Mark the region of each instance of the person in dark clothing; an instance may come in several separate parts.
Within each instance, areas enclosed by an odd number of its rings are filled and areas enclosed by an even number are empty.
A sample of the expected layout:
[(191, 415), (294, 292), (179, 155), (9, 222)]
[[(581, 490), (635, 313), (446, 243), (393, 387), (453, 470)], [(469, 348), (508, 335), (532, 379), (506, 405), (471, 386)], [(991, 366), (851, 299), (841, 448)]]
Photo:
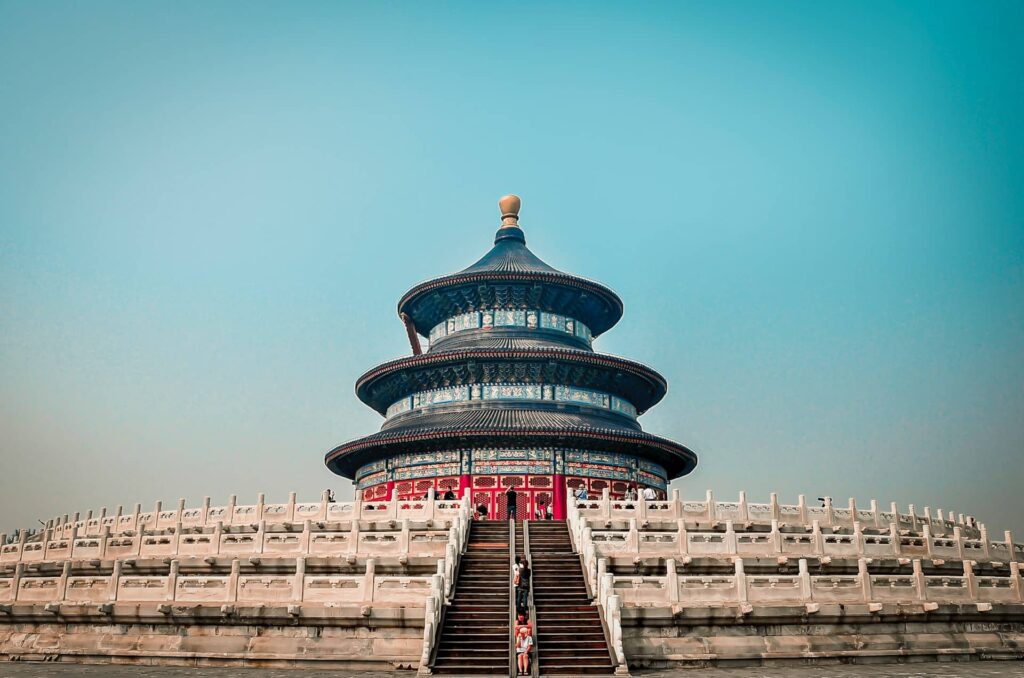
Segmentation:
[(510, 486), (506, 492), (507, 512), (507, 516), (508, 520), (517, 520), (517, 493), (515, 490), (514, 486)]
[(447, 501), (455, 500), (456, 496), (450, 486), (445, 492), (442, 498)]
[(516, 606), (517, 610), (527, 610), (528, 597), (530, 588), (532, 572), (526, 559), (523, 559), (518, 572), (518, 582), (516, 588)]

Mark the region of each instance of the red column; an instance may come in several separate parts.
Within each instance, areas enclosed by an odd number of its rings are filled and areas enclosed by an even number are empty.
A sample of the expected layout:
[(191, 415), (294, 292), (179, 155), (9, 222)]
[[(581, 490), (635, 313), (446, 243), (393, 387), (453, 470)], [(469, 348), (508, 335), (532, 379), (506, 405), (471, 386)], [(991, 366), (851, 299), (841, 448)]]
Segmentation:
[(386, 500), (391, 501), (394, 497), (395, 482), (389, 479), (386, 483)]
[(467, 489), (471, 489), (471, 474), (460, 474), (459, 481), (457, 493), (457, 497), (461, 500), (464, 494)]
[(565, 520), (567, 516), (566, 494), (566, 482), (564, 474), (555, 474), (553, 477), (553, 484), (552, 517), (555, 520)]

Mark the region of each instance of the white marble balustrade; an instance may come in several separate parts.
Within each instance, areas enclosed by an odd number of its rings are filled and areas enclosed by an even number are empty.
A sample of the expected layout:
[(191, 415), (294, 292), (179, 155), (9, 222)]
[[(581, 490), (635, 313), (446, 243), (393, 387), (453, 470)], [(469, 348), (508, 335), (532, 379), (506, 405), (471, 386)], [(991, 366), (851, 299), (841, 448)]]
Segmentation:
[(597, 556), (628, 554), (643, 556), (686, 556), (813, 557), (824, 558), (921, 557), (935, 559), (969, 559), (981, 562), (1024, 562), (1024, 545), (1014, 543), (1012, 532), (1006, 531), (1000, 541), (992, 541), (982, 526), (980, 539), (965, 538), (959, 526), (955, 527), (951, 537), (938, 537), (931, 535), (929, 525), (923, 525), (921, 534), (913, 535), (901, 534), (894, 523), (884, 534), (876, 530), (866, 533), (859, 522), (855, 522), (848, 533), (823, 532), (817, 520), (802, 532), (782, 531), (778, 521), (772, 520), (768, 531), (736, 531), (732, 520), (726, 520), (722, 531), (688, 530), (684, 519), (678, 519), (675, 531), (640, 529), (635, 518), (630, 518), (627, 530), (602, 530), (591, 526), (591, 521), (584, 519), (580, 535), (582, 542), (592, 542)]
[(53, 518), (45, 524), (53, 539), (65, 539), (74, 530), (79, 537), (101, 535), (106, 527), (111, 535), (144, 530), (172, 529), (179, 525), (186, 527), (211, 527), (217, 523), (227, 526), (248, 525), (264, 522), (269, 525), (280, 524), (300, 524), (307, 519), (313, 522), (330, 522), (356, 519), (361, 520), (397, 520), (406, 519), (414, 521), (441, 520), (458, 514), (464, 500), (439, 500), (431, 493), (429, 499), (409, 500), (329, 502), (326, 493), (316, 502), (300, 502), (293, 491), (285, 503), (266, 503), (264, 494), (259, 494), (255, 504), (239, 504), (236, 495), (232, 495), (226, 505), (213, 506), (208, 496), (199, 507), (187, 507), (184, 499), (179, 499), (175, 508), (165, 508), (162, 502), (156, 502), (151, 511), (143, 512), (141, 504), (136, 504), (133, 510), (126, 511), (122, 505), (110, 512), (107, 508)]
[(737, 524), (768, 525), (776, 521), (782, 526), (810, 526), (815, 520), (823, 528), (852, 528), (855, 523), (868, 527), (888, 529), (890, 524), (896, 524), (899, 531), (921, 532), (925, 526), (936, 536), (951, 536), (957, 526), (965, 536), (980, 537), (980, 527), (972, 517), (939, 510), (934, 512), (927, 506), (920, 515), (912, 504), (906, 513), (901, 513), (894, 501), (888, 511), (880, 510), (877, 500), (871, 500), (869, 509), (860, 509), (854, 499), (849, 499), (846, 507), (834, 507), (831, 498), (825, 498), (824, 506), (808, 506), (802, 494), (795, 505), (780, 504), (775, 493), (771, 493), (769, 503), (748, 503), (745, 492), (740, 493), (738, 502), (724, 502), (716, 500), (712, 492), (708, 491), (703, 501), (681, 499), (679, 491), (674, 489), (669, 499), (654, 501), (610, 499), (606, 490), (601, 498), (571, 501), (570, 512), (592, 521), (628, 520), (635, 519), (639, 522), (683, 519), (691, 522), (717, 524), (731, 521)]
[(607, 561), (601, 558), (597, 565), (598, 597), (603, 605), (613, 595), (626, 605), (651, 607), (666, 606), (703, 607), (717, 605), (807, 605), (834, 603), (874, 605), (883, 603), (920, 604), (976, 604), (981, 612), (990, 609), (993, 603), (1024, 604), (1024, 584), (1018, 563), (1011, 563), (1009, 576), (975, 576), (971, 561), (962, 561), (963, 575), (924, 575), (921, 560), (912, 560), (913, 574), (870, 573), (868, 559), (859, 559), (857, 575), (809, 575), (806, 560), (799, 560), (799, 573), (794, 575), (745, 574), (743, 559), (735, 559), (733, 575), (678, 574), (675, 560), (668, 559), (666, 575), (660, 576), (622, 576), (607, 572)]

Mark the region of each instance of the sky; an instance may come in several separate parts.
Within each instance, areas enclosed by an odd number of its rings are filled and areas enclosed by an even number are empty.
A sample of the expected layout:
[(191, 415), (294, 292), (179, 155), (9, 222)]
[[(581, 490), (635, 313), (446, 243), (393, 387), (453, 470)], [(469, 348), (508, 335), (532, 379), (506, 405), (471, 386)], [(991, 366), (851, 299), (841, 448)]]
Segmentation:
[(354, 398), (353, 382), (373, 365), (411, 352), (394, 305), (416, 282), (466, 267), (489, 249), (500, 219), (496, 199), (509, 192), (523, 196), (521, 223), (532, 251), (561, 269), (606, 283), (624, 299), (626, 315), (594, 348), (647, 363), (667, 377), (670, 393), (641, 420), (645, 430), (680, 441), (699, 454), (697, 470), (672, 484), (686, 497), (749, 498), (794, 503), (798, 494), (936, 508), (974, 515), (999, 537), (1009, 528), (1024, 539), (1024, 83), (1021, 2), (482, 3), (0, 2), (0, 532), (63, 514), (132, 504), (243, 500), (317, 497), (326, 486), (351, 497), (351, 484), (327, 472), (322, 456), (339, 443), (377, 431), (382, 418)]

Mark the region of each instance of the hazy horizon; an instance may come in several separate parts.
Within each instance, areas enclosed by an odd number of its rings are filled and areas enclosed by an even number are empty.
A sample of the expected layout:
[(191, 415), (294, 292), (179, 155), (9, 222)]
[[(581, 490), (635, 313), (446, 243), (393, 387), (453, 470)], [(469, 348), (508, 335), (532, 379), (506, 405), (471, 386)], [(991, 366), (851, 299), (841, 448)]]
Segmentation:
[(1021, 3), (654, 3), (636, 4), (29, 3), (0, 0), (0, 439), (4, 532), (78, 510), (211, 499), (314, 498), (327, 486), (350, 498), (351, 484), (327, 472), (322, 456), (336, 444), (377, 431), (382, 419), (356, 399), (352, 387), (360, 373), (410, 350), (394, 305), (414, 283), (468, 266), (491, 247), (501, 194), (519, 194), (528, 247), (552, 266), (607, 284), (623, 298), (627, 312), (594, 348), (649, 364), (669, 380), (668, 397), (640, 419), (645, 430), (685, 443), (700, 457), (696, 471), (671, 485), (693, 499), (712, 489), (720, 500), (820, 497), (956, 510), (1024, 538), (1024, 83)]

